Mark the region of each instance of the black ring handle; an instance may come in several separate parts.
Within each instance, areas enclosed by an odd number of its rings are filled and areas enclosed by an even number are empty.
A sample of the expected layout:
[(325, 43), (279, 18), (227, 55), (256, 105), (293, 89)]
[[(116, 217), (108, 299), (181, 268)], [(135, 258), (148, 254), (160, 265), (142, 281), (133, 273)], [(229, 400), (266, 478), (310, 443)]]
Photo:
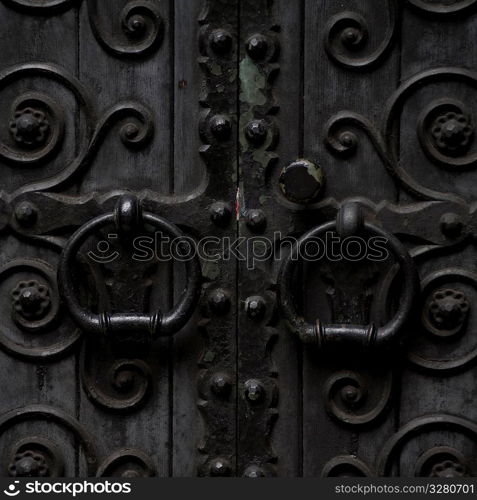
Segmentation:
[(180, 330), (187, 322), (193, 313), (199, 298), (201, 287), (201, 269), (197, 254), (185, 261), (187, 283), (177, 303), (172, 310), (164, 314), (157, 310), (149, 314), (137, 313), (115, 313), (103, 312), (95, 314), (83, 308), (79, 303), (75, 293), (70, 271), (73, 267), (77, 253), (83, 244), (93, 231), (110, 224), (115, 224), (121, 234), (127, 233), (142, 225), (147, 223), (173, 238), (180, 238), (186, 235), (176, 226), (162, 218), (147, 212), (143, 213), (137, 199), (131, 195), (123, 195), (119, 199), (114, 212), (98, 216), (85, 224), (76, 231), (68, 241), (64, 249), (60, 260), (58, 272), (58, 285), (61, 296), (73, 319), (82, 330), (97, 334), (113, 334), (117, 332), (131, 330), (145, 333), (152, 340), (158, 337), (170, 336)]
[[(320, 348), (342, 346), (369, 349), (373, 347), (387, 347), (397, 339), (405, 324), (411, 315), (419, 289), (419, 283), (418, 274), (413, 260), (406, 249), (397, 238), (375, 225), (367, 221), (359, 221), (359, 217), (352, 216), (356, 209), (349, 210), (347, 206), (338, 213), (337, 221), (328, 222), (311, 230), (299, 239), (281, 267), (278, 278), (278, 301), (281, 312), (290, 329), (305, 343), (317, 344)], [(402, 300), (393, 318), (386, 324), (378, 328), (374, 325), (322, 324), (318, 319), (312, 324), (299, 317), (292, 296), (293, 282), (293, 272), (299, 260), (293, 258), (304, 244), (311, 239), (333, 231), (342, 232), (343, 220), (352, 220), (352, 226), (371, 235), (385, 238), (387, 243), (403, 273)], [(349, 236), (349, 230), (344, 232)]]

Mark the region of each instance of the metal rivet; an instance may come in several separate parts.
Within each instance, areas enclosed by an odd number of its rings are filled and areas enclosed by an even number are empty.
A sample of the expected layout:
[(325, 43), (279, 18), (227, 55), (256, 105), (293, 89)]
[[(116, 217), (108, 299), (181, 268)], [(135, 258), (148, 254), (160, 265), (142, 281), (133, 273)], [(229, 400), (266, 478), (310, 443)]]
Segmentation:
[(250, 403), (255, 403), (255, 404), (259, 403), (263, 401), (265, 397), (265, 389), (262, 383), (258, 380), (254, 379), (251, 379), (245, 382), (245, 396)]
[(269, 46), (268, 41), (266, 37), (260, 34), (255, 34), (248, 39), (246, 43), (246, 49), (248, 54), (252, 59), (257, 60), (265, 58), (267, 54)]
[(13, 462), (8, 466), (9, 475), (15, 477), (44, 477), (49, 476), (49, 468), (44, 455), (33, 450), (28, 450), (16, 454)]
[(346, 48), (350, 50), (355, 50), (361, 48), (367, 40), (367, 33), (356, 28), (351, 27), (344, 30), (341, 35), (341, 41)]
[(450, 478), (457, 477), (462, 477), (467, 476), (467, 468), (465, 464), (459, 463), (452, 460), (445, 460), (444, 462), (438, 463), (434, 465), (431, 472), (430, 477)]
[(29, 202), (25, 201), (17, 205), (15, 209), (15, 217), (17, 221), (20, 225), (25, 227), (33, 225), (37, 219), (38, 211), (36, 207)]
[(131, 139), (135, 138), (138, 134), (139, 132), (139, 128), (136, 124), (132, 123), (128, 123), (124, 128), (124, 134), (127, 139)]
[(459, 290), (448, 288), (443, 288), (435, 291), (431, 297), (431, 301), (426, 308), (426, 311), (432, 324), (439, 330), (445, 331), (449, 334), (456, 333), (466, 320), (470, 310), (470, 302), (465, 293)]
[(12, 291), (12, 300), (13, 310), (26, 319), (33, 320), (37, 320), (43, 318), (46, 314), (51, 305), (50, 292), (49, 287), (34, 280), (28, 281), (20, 281)]
[(41, 111), (37, 109), (27, 107), (16, 112), (14, 118), (10, 123), (10, 131), (15, 141), (20, 145), (29, 148), (35, 148), (44, 145), (47, 139), (50, 126), (45, 114)]
[(127, 35), (133, 38), (138, 38), (143, 36), (146, 30), (147, 26), (146, 21), (143, 16), (137, 14), (130, 17), (123, 25), (125, 31)]
[(454, 213), (446, 213), (441, 217), (440, 222), (441, 229), (444, 235), (451, 238), (455, 238), (461, 235), (464, 225), (460, 216)]
[(216, 202), (210, 207), (209, 211), (212, 222), (218, 226), (224, 227), (230, 222), (231, 214), (231, 210), (229, 204), (222, 202)]
[(437, 117), (431, 127), (431, 132), (438, 149), (444, 153), (453, 156), (459, 156), (465, 153), (471, 144), (474, 134), (474, 128), (469, 117), (464, 114), (452, 111), (444, 115)]
[(256, 232), (265, 230), (266, 224), (266, 217), (263, 211), (259, 209), (252, 209), (247, 212), (246, 221), (247, 227), (251, 230)]
[(114, 385), (117, 390), (121, 392), (128, 392), (133, 388), (135, 380), (135, 374), (130, 370), (124, 370), (118, 373), (114, 381)]
[(214, 290), (209, 294), (208, 301), (209, 306), (212, 312), (216, 314), (221, 315), (227, 313), (230, 307), (230, 294), (224, 289), (219, 288)]
[(282, 170), (279, 180), (279, 185), (282, 192), (287, 199), (295, 203), (306, 204), (312, 203), (318, 200), (323, 190), (325, 182), (325, 177), (321, 167), (307, 160), (303, 159), (292, 163)]
[(222, 373), (217, 373), (212, 377), (211, 382), (211, 389), (214, 394), (221, 397), (225, 397), (229, 395), (231, 391), (232, 385), (232, 381), (230, 376), (226, 374)]
[(266, 477), (267, 475), (263, 468), (258, 466), (254, 464), (247, 467), (244, 472), (243, 477), (252, 478), (257, 478)]
[(350, 132), (345, 132), (341, 134), (339, 139), (340, 141), (343, 145), (344, 146), (348, 148), (356, 147), (357, 143), (357, 140), (356, 135)]
[(223, 115), (216, 115), (211, 119), (210, 126), (211, 130), (213, 134), (217, 139), (222, 140), (226, 140), (230, 137), (232, 130), (232, 125), (230, 120), (227, 116)]
[(211, 462), (209, 467), (210, 475), (216, 477), (225, 477), (230, 476), (232, 471), (230, 463), (227, 459), (221, 458), (216, 458)]
[(262, 145), (267, 136), (267, 123), (263, 120), (251, 120), (247, 125), (245, 129), (245, 134), (247, 138), (250, 142), (256, 146)]
[(245, 308), (247, 314), (249, 318), (256, 320), (262, 319), (265, 313), (266, 309), (266, 302), (262, 297), (258, 296), (254, 296), (246, 299)]
[(221, 29), (217, 29), (212, 32), (209, 37), (209, 43), (213, 51), (217, 53), (222, 55), (226, 54), (231, 51), (232, 45), (232, 38), (229, 32), (225, 30)]
[(344, 403), (352, 407), (361, 400), (361, 392), (359, 388), (349, 385), (346, 386), (341, 389), (341, 398)]
[(126, 469), (121, 473), (121, 477), (126, 478), (137, 478), (141, 477), (141, 475), (138, 470), (130, 469)]

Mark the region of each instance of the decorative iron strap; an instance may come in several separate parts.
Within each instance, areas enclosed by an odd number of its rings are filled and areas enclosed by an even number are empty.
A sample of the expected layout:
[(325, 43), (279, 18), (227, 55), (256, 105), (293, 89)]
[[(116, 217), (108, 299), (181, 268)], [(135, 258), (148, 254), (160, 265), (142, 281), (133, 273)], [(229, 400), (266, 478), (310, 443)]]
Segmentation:
[[(238, 13), (238, 0), (206, 0), (199, 21), (201, 26), (199, 43), (200, 53), (199, 63), (203, 71), (201, 103), (203, 110), (200, 123), (200, 133), (203, 144), (201, 153), (209, 171), (207, 191), (213, 202), (208, 208), (211, 226), (208, 234), (215, 234), (222, 237), (236, 236), (236, 225), (232, 222), (233, 192), (236, 169), (237, 56), (236, 45)], [(234, 476), (236, 469), (236, 383), (235, 294), (236, 266), (232, 261), (229, 265), (218, 265), (204, 272), (205, 283), (204, 299), (202, 304), (203, 318), (200, 324), (205, 334), (204, 353), (200, 361), (201, 370), (198, 383), (199, 404), (205, 423), (204, 439), (198, 448), (203, 455), (198, 468), (198, 476)]]
[[(265, 194), (266, 174), (276, 158), (274, 151), (278, 136), (274, 116), (278, 109), (273, 96), (272, 82), (278, 71), (277, 59), (279, 51), (278, 38), (278, 27), (273, 18), (275, 3), (265, 0), (246, 0), (241, 3), (240, 34), (240, 179), (239, 234), (246, 237), (267, 235), (267, 213), (261, 203), (261, 197)], [(238, 330), (239, 348), (238, 452), (238, 475), (249, 477), (264, 477), (276, 475), (275, 466), (276, 458), (271, 446), (270, 437), (273, 422), (277, 414), (277, 392), (276, 375), (270, 359), (270, 349), (277, 330), (270, 327), (275, 301), (275, 294), (270, 291), (272, 284), (267, 262), (260, 262), (251, 271), (243, 261), (240, 268), (239, 297), (239, 326)]]

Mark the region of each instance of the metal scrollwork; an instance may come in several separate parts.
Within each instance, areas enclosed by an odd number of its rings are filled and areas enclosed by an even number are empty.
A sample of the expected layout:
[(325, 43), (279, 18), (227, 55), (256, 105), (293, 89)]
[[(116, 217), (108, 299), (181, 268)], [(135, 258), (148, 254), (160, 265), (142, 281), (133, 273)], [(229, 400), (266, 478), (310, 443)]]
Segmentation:
[(452, 447), (446, 446), (438, 446), (430, 449), (423, 453), (419, 458), (415, 466), (415, 477), (429, 477), (448, 478), (469, 476), (468, 462), (461, 452)]
[(456, 168), (476, 167), (477, 162), (477, 154), (466, 155), (472, 144), (474, 136), (473, 120), (465, 105), (459, 101), (452, 99), (442, 99), (430, 104), (421, 115), (418, 126), (418, 133), (422, 148), (430, 160), (441, 166)]
[[(392, 373), (388, 372), (378, 378), (366, 376), (366, 373), (361, 374), (354, 371), (340, 371), (329, 377), (324, 386), (324, 396), (326, 409), (329, 415), (343, 423), (353, 425), (360, 425), (372, 422), (378, 418), (383, 412), (388, 404), (392, 388)], [(380, 380), (379, 384), (375, 380)]]
[(121, 359), (113, 361), (105, 371), (104, 363), (99, 364), (93, 357), (91, 351), (85, 346), (82, 352), (81, 361), (81, 376), (83, 389), (91, 401), (98, 406), (106, 410), (121, 412), (131, 411), (145, 403), (150, 392), (152, 382), (150, 369), (146, 362), (139, 359)]
[[(59, 83), (72, 92), (85, 116), (85, 132), (77, 155), (58, 173), (47, 179), (23, 186), (14, 194), (57, 188), (63, 185), (90, 165), (96, 152), (110, 128), (120, 121), (124, 122), (120, 130), (120, 137), (125, 146), (137, 148), (145, 144), (152, 134), (153, 128), (153, 119), (150, 111), (140, 104), (132, 102), (127, 102), (116, 104), (106, 111), (101, 118), (97, 118), (92, 97), (89, 92), (77, 79), (62, 68), (51, 64), (37, 63), (26, 63), (3, 70), (0, 74), (0, 90), (13, 83), (27, 77), (43, 78)], [(45, 160), (58, 150), (63, 134), (63, 108), (51, 97), (35, 92), (29, 92), (18, 97), (12, 105), (12, 115), (8, 124), (14, 147), (4, 143), (0, 144), (0, 158), (17, 166), (29, 165)]]
[(467, 366), (477, 358), (477, 345), (466, 346), (464, 351), (460, 342), (456, 345), (454, 341), (459, 339), (465, 333), (471, 301), (466, 288), (470, 287), (477, 291), (477, 275), (465, 269), (455, 268), (448, 268), (431, 273), (423, 279), (421, 286), (421, 293), (423, 304), (422, 325), (428, 335), (415, 339), (408, 355), (408, 359), (412, 364), (433, 372), (446, 372)]
[(20, 96), (13, 102), (9, 127), (10, 133), (16, 147), (3, 146), (0, 150), (0, 154), (4, 160), (13, 163), (34, 164), (47, 159), (61, 144), (64, 132), (64, 118), (62, 108), (46, 95), (36, 92), (29, 92)]
[(324, 46), (329, 57), (336, 63), (344, 67), (351, 69), (363, 69), (368, 68), (382, 61), (387, 55), (389, 50), (392, 48), (395, 37), (399, 11), (398, 0), (387, 0), (388, 8), (384, 10), (388, 13), (389, 19), (389, 23), (384, 40), (381, 43), (372, 53), (363, 55), (363, 51), (367, 49), (369, 38), (369, 29), (366, 21), (363, 16), (355, 12), (343, 12), (336, 15), (330, 19), (325, 29), (325, 39)]
[(451, 2), (439, 0), (438, 2), (426, 0), (407, 0), (413, 7), (423, 12), (438, 15), (445, 15), (462, 13), (473, 8), (477, 4), (477, 0), (456, 0)]
[[(325, 127), (325, 142), (332, 153), (343, 156), (352, 155), (358, 146), (358, 139), (353, 129), (359, 129), (367, 135), (391, 175), (403, 185), (412, 194), (422, 199), (462, 201), (457, 195), (437, 191), (421, 185), (411, 175), (398, 161), (396, 152), (397, 144), (395, 128), (406, 100), (418, 90), (429, 84), (445, 81), (454, 82), (461, 82), (475, 88), (477, 87), (477, 73), (463, 68), (448, 67), (423, 71), (404, 82), (390, 98), (385, 112), (382, 131), (376, 128), (370, 120), (360, 114), (348, 111), (343, 111), (332, 117)], [(423, 111), (418, 124), (419, 138), (425, 154), (437, 165), (449, 168), (475, 168), (477, 164), (477, 153), (467, 153), (473, 141), (474, 129), (472, 117), (463, 104), (454, 99), (446, 98), (434, 102)]]
[(144, 54), (156, 48), (162, 41), (164, 34), (164, 24), (157, 5), (155, 2), (146, 0), (129, 1), (122, 10), (120, 16), (120, 21), (123, 32), (127, 40), (123, 42), (117, 41), (102, 27), (97, 11), (98, 0), (87, 0), (89, 20), (94, 34), (100, 44), (107, 50), (117, 56)]
[(80, 0), (43, 0), (40, 2), (36, 0), (1, 0), (7, 5), (13, 8), (15, 8), (24, 12), (39, 13), (39, 14), (50, 13), (68, 9), (75, 5), (79, 4)]
[(114, 453), (102, 462), (98, 468), (96, 475), (98, 477), (119, 477), (128, 478), (151, 477), (156, 476), (155, 466), (151, 458), (145, 453), (140, 450), (125, 448)]
[[(329, 20), (325, 28), (324, 47), (329, 58), (337, 64), (343, 67), (354, 70), (368, 69), (382, 62), (387, 56), (394, 44), (398, 27), (399, 17), (404, 3), (397, 0), (388, 0), (386, 11), (389, 17), (387, 29), (383, 40), (374, 51), (369, 54), (365, 52), (368, 48), (369, 38), (369, 28), (365, 18), (357, 12), (345, 11), (335, 15)], [(411, 7), (423, 13), (441, 16), (457, 15), (471, 10), (477, 4), (477, 0), (459, 0), (448, 2), (441, 1), (437, 2), (426, 0), (407, 0)]]
[[(385, 443), (379, 455), (377, 463), (378, 476), (386, 476), (390, 474), (393, 461), (398, 457), (399, 453), (410, 440), (424, 433), (444, 430), (464, 434), (475, 442), (477, 441), (477, 426), (473, 421), (460, 417), (444, 414), (437, 414), (417, 418), (406, 424)], [(415, 463), (415, 474), (419, 476), (448, 477), (461, 477), (468, 474), (466, 461), (461, 453), (450, 447), (439, 446), (425, 451)]]
[(325, 464), (320, 477), (372, 477), (375, 475), (370, 468), (370, 467), (357, 457), (344, 455), (335, 457)]
[[(137, 0), (129, 1), (121, 11), (119, 20), (124, 40), (118, 40), (102, 26), (97, 10), (98, 0), (87, 0), (88, 14), (91, 27), (95, 37), (104, 49), (116, 56), (139, 56), (150, 52), (160, 46), (164, 36), (164, 22), (159, 10), (157, 3), (151, 0)], [(54, 13), (59, 10), (65, 10), (79, 4), (80, 0), (43, 0), (39, 1), (31, 0), (1, 0), (7, 5), (27, 13), (36, 13), (41, 14)]]
[[(29, 278), (16, 281), (10, 291), (11, 315), (14, 324), (26, 335), (40, 334), (42, 338), (48, 333), (56, 329), (60, 313), (60, 302), (56, 280), (55, 270), (48, 264), (40, 260), (26, 259), (17, 259), (11, 261), (0, 269), (0, 284), (18, 274), (28, 273)], [(46, 346), (32, 346), (27, 343), (21, 344), (11, 338), (4, 325), (0, 331), (0, 348), (13, 355), (28, 360), (45, 360), (55, 358), (66, 353), (77, 343), (81, 336), (81, 332), (74, 327), (69, 335), (63, 334), (60, 340)]]
[(8, 474), (13, 477), (59, 477), (63, 475), (64, 471), (64, 461), (59, 447), (49, 439), (37, 437), (23, 439), (15, 444), (12, 449), (11, 456), (11, 461), (8, 466)]
[[(0, 416), (0, 435), (19, 423), (27, 421), (47, 421), (58, 425), (70, 432), (81, 446), (85, 457), (88, 476), (94, 476), (97, 469), (97, 454), (93, 439), (82, 425), (75, 419), (65, 412), (57, 408), (45, 405), (32, 405), (14, 409), (5, 413)], [(63, 465), (63, 461), (58, 446), (48, 439), (35, 437), (27, 437), (15, 445), (8, 470), (9, 474), (15, 476), (40, 477), (60, 475)]]

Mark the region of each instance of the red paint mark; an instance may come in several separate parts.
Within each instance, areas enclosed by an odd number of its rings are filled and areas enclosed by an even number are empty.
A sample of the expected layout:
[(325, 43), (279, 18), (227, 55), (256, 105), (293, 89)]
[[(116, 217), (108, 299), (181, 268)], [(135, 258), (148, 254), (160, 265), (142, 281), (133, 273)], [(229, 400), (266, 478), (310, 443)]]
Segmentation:
[(240, 215), (240, 188), (237, 188), (236, 199), (235, 207), (236, 219), (238, 222)]

